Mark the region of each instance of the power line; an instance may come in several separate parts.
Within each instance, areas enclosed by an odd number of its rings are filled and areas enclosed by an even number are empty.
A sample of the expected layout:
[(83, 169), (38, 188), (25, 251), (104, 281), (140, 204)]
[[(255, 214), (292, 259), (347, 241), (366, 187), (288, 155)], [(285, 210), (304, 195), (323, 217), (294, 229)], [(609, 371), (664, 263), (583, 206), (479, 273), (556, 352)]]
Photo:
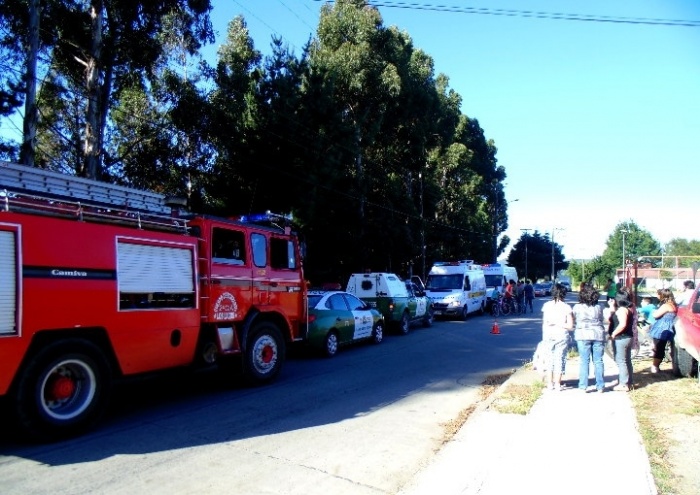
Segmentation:
[[(477, 15), (485, 15), (542, 19), (587, 22), (640, 25), (680, 27), (700, 27), (700, 20), (671, 19), (617, 16), (594, 15), (559, 12), (550, 12), (526, 10), (490, 8), (438, 5), (410, 2), (368, 1), (368, 5), (375, 7), (395, 8), (411, 10), (457, 13)], [(329, 0), (313, 0), (317, 2), (326, 2)]]

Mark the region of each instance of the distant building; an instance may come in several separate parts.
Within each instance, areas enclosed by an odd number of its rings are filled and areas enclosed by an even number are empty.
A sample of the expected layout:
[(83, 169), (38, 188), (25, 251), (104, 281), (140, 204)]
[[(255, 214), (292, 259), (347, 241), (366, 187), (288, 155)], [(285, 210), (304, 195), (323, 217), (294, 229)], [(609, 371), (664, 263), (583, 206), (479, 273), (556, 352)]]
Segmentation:
[(669, 288), (680, 291), (683, 287), (683, 282), (687, 280), (694, 280), (693, 271), (691, 267), (667, 268), (650, 268), (648, 264), (640, 264), (636, 269), (631, 265), (626, 268), (626, 270), (620, 269), (616, 270), (616, 281), (620, 281), (629, 280), (622, 285), (636, 285), (640, 288), (654, 289)]

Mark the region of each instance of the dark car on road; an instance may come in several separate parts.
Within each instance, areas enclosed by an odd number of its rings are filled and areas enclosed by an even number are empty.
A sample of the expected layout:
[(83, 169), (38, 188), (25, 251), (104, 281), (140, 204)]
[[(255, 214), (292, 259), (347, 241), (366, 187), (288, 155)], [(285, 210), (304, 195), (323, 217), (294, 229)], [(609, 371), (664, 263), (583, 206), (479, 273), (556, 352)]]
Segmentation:
[(537, 283), (533, 285), (534, 292), (534, 296), (537, 297), (542, 297), (548, 295), (548, 291), (550, 295), (551, 293), (551, 289), (545, 284), (541, 283)]

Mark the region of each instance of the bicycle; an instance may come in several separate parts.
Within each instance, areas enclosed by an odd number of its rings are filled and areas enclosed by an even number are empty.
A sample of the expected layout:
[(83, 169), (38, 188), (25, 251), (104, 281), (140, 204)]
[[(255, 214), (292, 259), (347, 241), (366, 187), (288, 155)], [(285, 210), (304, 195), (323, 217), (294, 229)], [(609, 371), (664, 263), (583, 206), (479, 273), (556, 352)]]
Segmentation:
[(505, 316), (509, 315), (512, 311), (512, 304), (506, 301), (506, 300), (502, 295), (497, 300), (493, 302), (491, 308), (491, 312), (492, 316), (497, 317), (502, 315)]

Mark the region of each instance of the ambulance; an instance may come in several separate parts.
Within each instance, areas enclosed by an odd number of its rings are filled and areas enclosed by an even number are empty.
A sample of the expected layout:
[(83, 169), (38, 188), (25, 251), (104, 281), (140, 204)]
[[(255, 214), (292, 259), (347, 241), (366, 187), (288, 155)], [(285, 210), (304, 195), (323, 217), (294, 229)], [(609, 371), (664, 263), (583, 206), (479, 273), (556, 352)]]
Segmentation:
[(516, 269), (511, 266), (499, 263), (481, 265), (485, 276), (487, 294), (490, 294), (495, 287), (501, 294), (504, 292), (506, 286), (510, 280), (518, 281), (518, 277)]
[(480, 265), (475, 264), (473, 260), (461, 260), (448, 262), (436, 262), (432, 267), (428, 275), (426, 286), (427, 295), (433, 300), (434, 316), (455, 317), (466, 319), (468, 315), (475, 312), (484, 313), (486, 301), (486, 285), (484, 273)]

